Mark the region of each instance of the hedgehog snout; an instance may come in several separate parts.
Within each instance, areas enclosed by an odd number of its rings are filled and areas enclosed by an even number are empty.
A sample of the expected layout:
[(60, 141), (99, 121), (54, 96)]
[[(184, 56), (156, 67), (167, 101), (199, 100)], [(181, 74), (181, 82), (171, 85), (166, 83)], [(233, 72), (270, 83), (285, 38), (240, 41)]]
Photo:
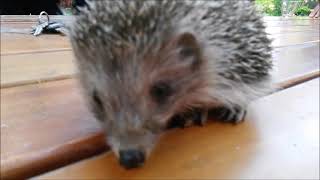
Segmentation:
[(145, 153), (139, 150), (131, 149), (127, 150), (120, 150), (119, 153), (119, 159), (120, 165), (127, 169), (130, 169), (139, 167), (143, 165), (145, 160)]

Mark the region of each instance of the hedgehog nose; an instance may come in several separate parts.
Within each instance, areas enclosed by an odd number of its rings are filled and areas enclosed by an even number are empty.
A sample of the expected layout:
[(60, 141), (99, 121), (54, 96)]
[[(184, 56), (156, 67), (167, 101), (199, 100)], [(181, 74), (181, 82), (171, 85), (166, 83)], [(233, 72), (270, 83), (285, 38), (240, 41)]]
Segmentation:
[(120, 150), (119, 155), (120, 155), (119, 160), (121, 165), (127, 169), (135, 168), (140, 166), (143, 165), (145, 158), (144, 153), (138, 150), (134, 150), (133, 149), (129, 150)]

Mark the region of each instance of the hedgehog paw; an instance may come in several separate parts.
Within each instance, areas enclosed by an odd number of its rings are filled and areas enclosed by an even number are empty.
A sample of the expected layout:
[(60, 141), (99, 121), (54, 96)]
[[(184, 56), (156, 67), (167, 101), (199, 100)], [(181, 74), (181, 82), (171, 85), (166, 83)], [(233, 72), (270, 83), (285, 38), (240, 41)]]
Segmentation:
[(192, 119), (192, 123), (195, 125), (199, 126), (203, 126), (206, 122), (208, 118), (208, 110), (206, 109), (198, 109), (194, 111), (193, 112), (191, 117)]
[(229, 123), (237, 124), (243, 122), (245, 118), (246, 114), (246, 110), (238, 106), (231, 108), (223, 107), (215, 108), (212, 110), (210, 110), (210, 116), (212, 116), (218, 119), (219, 121)]
[(168, 129), (179, 128), (184, 128), (186, 126), (187, 122), (185, 118), (179, 114), (178, 114), (176, 115), (175, 115), (170, 119), (168, 125), (167, 123), (167, 127)]
[(208, 114), (208, 110), (194, 109), (194, 110), (184, 113), (178, 114), (172, 117), (169, 122), (167, 126), (168, 129), (177, 128), (183, 128), (188, 127), (193, 125), (202, 126), (204, 125), (207, 120)]

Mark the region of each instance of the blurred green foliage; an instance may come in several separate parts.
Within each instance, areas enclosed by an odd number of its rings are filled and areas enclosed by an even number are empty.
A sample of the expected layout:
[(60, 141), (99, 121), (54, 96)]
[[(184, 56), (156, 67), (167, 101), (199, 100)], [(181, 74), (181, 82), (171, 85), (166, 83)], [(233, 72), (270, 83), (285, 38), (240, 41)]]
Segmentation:
[(297, 9), (294, 10), (294, 14), (298, 16), (306, 16), (310, 14), (311, 10), (319, 1), (320, 0), (306, 0), (308, 1), (302, 0), (256, 0), (256, 4), (259, 11), (260, 11), (266, 15), (271, 16), (281, 16), (282, 14), (282, 10), (283, 2), (290, 3), (298, 3), (298, 5)]
[(298, 8), (297, 8), (294, 13), (296, 16), (307, 16), (311, 13), (311, 9), (307, 6), (302, 6)]
[(267, 15), (274, 16), (281, 16), (282, 12), (281, 10), (282, 8), (282, 0), (256, 0), (256, 3), (258, 10), (262, 12)]

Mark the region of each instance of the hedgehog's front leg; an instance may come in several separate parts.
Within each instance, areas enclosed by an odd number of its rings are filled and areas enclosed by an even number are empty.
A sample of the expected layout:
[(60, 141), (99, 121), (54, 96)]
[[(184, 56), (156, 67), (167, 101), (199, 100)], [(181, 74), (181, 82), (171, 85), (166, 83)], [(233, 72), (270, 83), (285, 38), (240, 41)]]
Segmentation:
[(206, 109), (194, 109), (194, 110), (184, 113), (178, 114), (172, 117), (168, 124), (167, 128), (171, 129), (172, 128), (182, 128), (190, 126), (194, 124), (194, 125), (203, 126), (207, 120), (208, 114), (208, 110)]
[(200, 126), (203, 126), (207, 120), (208, 118), (208, 110), (206, 109), (198, 109), (194, 111), (192, 115), (192, 120), (193, 124)]
[(246, 114), (246, 109), (243, 108), (239, 106), (235, 106), (230, 108), (226, 107), (218, 107), (210, 110), (209, 112), (209, 116), (213, 117), (222, 122), (232, 123), (237, 124), (244, 121)]
[(168, 130), (169, 129), (178, 128), (184, 128), (186, 125), (187, 120), (180, 114), (177, 114), (173, 116), (169, 121), (167, 125)]

